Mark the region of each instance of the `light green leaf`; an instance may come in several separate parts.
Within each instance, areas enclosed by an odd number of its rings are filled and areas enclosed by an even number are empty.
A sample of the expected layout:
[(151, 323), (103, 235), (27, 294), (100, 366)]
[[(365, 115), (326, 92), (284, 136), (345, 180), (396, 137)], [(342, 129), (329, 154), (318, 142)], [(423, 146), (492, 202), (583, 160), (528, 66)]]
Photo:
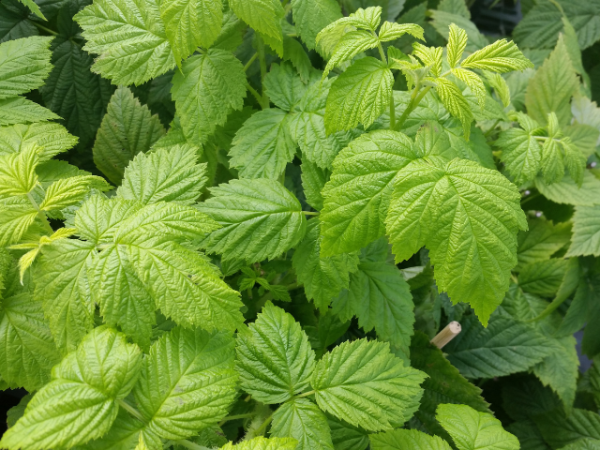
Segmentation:
[(371, 446), (372, 450), (403, 450), (409, 448), (423, 450), (450, 450), (448, 443), (439, 437), (435, 436), (430, 436), (418, 430), (397, 429), (383, 433), (375, 434), (370, 435)]
[(316, 45), (316, 38), (318, 33), (329, 24), (336, 21), (342, 17), (340, 6), (336, 0), (291, 0), (294, 22), (303, 41), (309, 49), (314, 49)]
[(451, 69), (451, 73), (457, 78), (467, 85), (471, 92), (474, 94), (478, 101), (479, 107), (483, 109), (485, 108), (487, 93), (486, 87), (480, 77), (472, 71), (460, 68)]
[(223, 5), (222, 0), (164, 0), (159, 3), (161, 18), (164, 23), (166, 36), (169, 41), (173, 54), (178, 65), (181, 65), (181, 61), (194, 53), (199, 46), (206, 48), (210, 47), (220, 34), (223, 17)]
[(19, 196), (8, 199), (0, 203), (0, 246), (4, 246), (18, 242), (34, 222), (38, 216), (38, 211), (31, 203), (28, 197), (24, 196)]
[(22, 4), (29, 8), (35, 15), (44, 20), (47, 20), (44, 16), (39, 7), (33, 0), (19, 0)]
[(493, 317), (487, 328), (483, 327), (474, 316), (469, 316), (461, 321), (462, 329), (460, 334), (443, 349), (448, 355), (448, 359), (466, 378), (492, 378), (498, 376), (503, 376), (527, 370), (540, 362), (553, 351), (553, 347), (545, 336), (531, 327), (508, 318), (500, 316)]
[(43, 149), (40, 154), (40, 160), (45, 161), (73, 147), (78, 141), (77, 137), (70, 135), (64, 127), (56, 123), (46, 123), (42, 122), (28, 125), (19, 124), (0, 128), (0, 154), (17, 153), (34, 144)]
[(410, 349), (410, 362), (411, 366), (426, 373), (428, 377), (423, 383), (424, 393), (418, 410), (415, 414), (415, 418), (422, 424), (424, 431), (449, 439), (447, 433), (434, 418), (438, 405), (444, 403), (466, 404), (481, 412), (489, 412), (489, 405), (483, 398), (481, 389), (467, 381), (460, 373), (446, 358), (440, 349), (430, 343), (430, 338), (420, 331), (416, 331), (413, 337)]
[(141, 84), (166, 72), (175, 66), (175, 59), (167, 38), (163, 22), (160, 17), (158, 3), (154, 0), (97, 0), (74, 16), (74, 20), (81, 26), (86, 43), (83, 49), (98, 56), (92, 70), (120, 85)]
[(120, 87), (115, 91), (108, 105), (107, 112), (97, 133), (93, 149), (94, 161), (97, 166), (111, 182), (118, 185), (121, 181), (126, 167), (136, 154), (147, 151), (165, 132), (165, 131), (157, 115), (152, 115), (148, 108), (140, 103), (127, 87)]
[(500, 74), (487, 71), (484, 71), (484, 75), (491, 87), (495, 90), (496, 94), (502, 103), (505, 108), (509, 106), (511, 101), (511, 96), (510, 89), (508, 85), (506, 80)]
[(212, 197), (198, 206), (199, 210), (207, 214), (223, 227), (215, 231), (203, 241), (203, 245), (209, 252), (222, 253), (225, 259), (242, 259), (249, 263), (277, 257), (298, 243), (305, 234), (306, 221), (299, 201), (277, 181), (265, 179), (239, 179), (211, 189)]
[(447, 291), (453, 301), (469, 302), (482, 322), (486, 324), (491, 314), (501, 302), (508, 287), (511, 269), (516, 265), (517, 230), (527, 228), (525, 216), (520, 207), (520, 195), (516, 187), (495, 170), (486, 169), (473, 162), (455, 159), (451, 162), (437, 157), (413, 161), (400, 172), (386, 221), (387, 229), (398, 262), (407, 259), (425, 244), (430, 250), (430, 257), (436, 268), (436, 281), (441, 290)]
[(442, 66), (442, 62), (443, 49), (440, 47), (430, 47), (423, 45), (419, 43), (413, 43), (413, 55), (420, 59), (423, 65), (430, 66), (430, 71), (433, 76), (437, 77), (441, 75)]
[(326, 256), (358, 250), (367, 244), (384, 235), (385, 230), (383, 221), (389, 204), (394, 184), (400, 170), (417, 156), (411, 140), (401, 133), (381, 130), (362, 135), (338, 154), (333, 164), (334, 169), (330, 180), (325, 186), (323, 193), (325, 199), (321, 217), (323, 238), (321, 252), (322, 256)]
[(287, 163), (291, 161), (295, 155), (296, 145), (290, 133), (288, 114), (281, 110), (268, 108), (252, 115), (237, 132), (229, 152), (231, 166), (237, 168), (241, 177), (248, 178), (266, 178), (277, 179), (285, 169)]
[(0, 374), (5, 382), (12, 387), (23, 387), (30, 391), (34, 391), (40, 388), (50, 380), (50, 369), (58, 362), (60, 358), (48, 326), (45, 321), (41, 303), (34, 300), (26, 288), (17, 287), (17, 275), (13, 271), (11, 285), (3, 294), (2, 303), (2, 309), (0, 313), (0, 345), (3, 350), (0, 356)]
[(134, 200), (145, 204), (166, 201), (175, 201), (179, 203), (190, 205), (199, 197), (207, 181), (206, 170), (206, 163), (198, 164), (198, 149), (188, 144), (174, 146), (170, 148), (163, 148), (150, 153), (141, 153), (137, 155), (125, 170), (122, 184), (117, 191), (117, 196), (127, 200)]
[(542, 151), (536, 138), (527, 131), (517, 128), (511, 128), (501, 132), (499, 137), (495, 144), (497, 147), (502, 149), (501, 158), (517, 186), (534, 179), (537, 175), (541, 168)]
[(238, 337), (236, 369), (240, 375), (242, 389), (249, 393), (258, 401), (269, 404), (281, 403), (306, 389), (315, 366), (315, 355), (308, 341), (308, 337), (291, 315), (269, 302), (263, 308), (256, 321), (249, 325), (249, 331), (240, 333)]
[(94, 306), (91, 300), (90, 286), (87, 271), (91, 268), (92, 256), (96, 251), (95, 246), (91, 243), (71, 239), (57, 240), (42, 248), (41, 255), (39, 259), (35, 295), (36, 300), (43, 302), (44, 311), (57, 346), (64, 353), (74, 350), (84, 337), (93, 327)]
[(583, 181), (580, 187), (571, 177), (564, 178), (559, 182), (548, 184), (540, 177), (536, 178), (535, 185), (542, 195), (554, 202), (562, 204), (567, 204), (579, 206), (590, 206), (600, 204), (600, 181), (586, 169), (583, 174)]
[(571, 119), (571, 110), (570, 105), (571, 99), (579, 89), (579, 82), (577, 76), (568, 56), (567, 50), (563, 40), (559, 39), (557, 46), (536, 73), (529, 81), (526, 94), (525, 104), (529, 115), (538, 122), (543, 124), (547, 123), (548, 114), (554, 112), (558, 118), (559, 125), (563, 126), (569, 124)]
[(423, 392), (419, 385), (425, 378), (425, 374), (409, 367), (405, 367), (400, 359), (391, 354), (387, 343), (359, 339), (351, 342), (347, 341), (337, 346), (330, 352), (325, 354), (317, 365), (310, 384), (316, 392), (316, 399), (320, 408), (355, 426), (359, 425), (367, 430), (376, 431), (389, 429), (402, 424), (409, 419), (417, 408)]
[(566, 273), (568, 260), (564, 259), (548, 259), (550, 260), (540, 261), (524, 265), (521, 269), (519, 277), (519, 286), (528, 293), (546, 296), (553, 296), (558, 290)]
[(384, 42), (392, 41), (398, 39), (404, 35), (408, 34), (418, 39), (422, 40), (424, 39), (423, 35), (424, 31), (422, 27), (419, 25), (411, 23), (404, 23), (402, 24), (389, 21), (385, 21), (382, 25), (378, 33), (379, 41)]
[(5, 448), (12, 449), (25, 448), (33, 450), (41, 450), (50, 448), (70, 448), (101, 436), (109, 430), (118, 413), (118, 401), (126, 396), (132, 388), (139, 374), (142, 352), (134, 345), (128, 344), (124, 336), (109, 328), (101, 327), (91, 332), (81, 343), (76, 350), (63, 359), (52, 371), (52, 381), (37, 392), (29, 403), (24, 416), (2, 437), (1, 445)]
[(303, 191), (307, 202), (310, 206), (319, 211), (323, 208), (323, 198), (321, 192), (329, 178), (330, 172), (326, 169), (322, 169), (307, 159), (302, 164), (302, 175), (301, 175)]
[(519, 271), (521, 267), (525, 264), (548, 259), (555, 253), (567, 245), (571, 239), (571, 225), (568, 223), (561, 223), (554, 225), (552, 222), (542, 218), (529, 220), (529, 230), (526, 232), (520, 232), (518, 236), (518, 258), (519, 264), (515, 270)]
[(295, 450), (298, 443), (294, 438), (273, 438), (269, 439), (262, 437), (257, 437), (247, 441), (243, 441), (236, 445), (229, 443), (221, 448), (221, 450)]
[(533, 64), (523, 55), (514, 42), (501, 39), (470, 55), (462, 61), (461, 67), (471, 69), (477, 69), (488, 70), (499, 73), (504, 73), (517, 70), (522, 70), (533, 67)]
[(357, 271), (350, 274), (350, 281), (349, 286), (332, 304), (333, 311), (343, 322), (351, 320), (353, 316), (357, 316), (359, 326), (368, 332), (374, 328), (379, 339), (389, 341), (394, 347), (408, 348), (413, 331), (414, 319), (414, 306), (410, 289), (402, 274), (397, 268), (386, 261), (387, 257), (387, 251), (380, 260), (366, 260), (362, 257)]
[(332, 55), (323, 73), (323, 78), (324, 80), (332, 69), (346, 61), (351, 60), (357, 55), (369, 49), (376, 48), (379, 42), (376, 36), (374, 36), (372, 32), (364, 30), (356, 30), (344, 34), (335, 47)]
[(45, 211), (60, 210), (72, 205), (74, 205), (81, 201), (89, 192), (93, 188), (100, 190), (108, 190), (110, 187), (103, 178), (90, 175), (85, 175), (62, 179), (56, 181), (50, 185), (46, 191), (44, 199), (40, 205), (40, 209)]
[(365, 57), (355, 62), (342, 74), (334, 81), (328, 96), (325, 117), (326, 132), (331, 133), (337, 131), (348, 130), (361, 123), (366, 127), (370, 126), (383, 112), (389, 105), (393, 82), (394, 81), (392, 73), (385, 63), (372, 57)]
[(0, 156), (0, 198), (4, 198), (12, 196), (27, 195), (35, 188), (38, 182), (38, 177), (35, 170), (39, 162), (39, 156), (42, 150), (34, 144), (19, 153), (14, 153)]
[(331, 437), (331, 432), (326, 417), (316, 405), (307, 399), (297, 399), (283, 404), (273, 415), (273, 424), (270, 432), (271, 436), (283, 438), (284, 437), (291, 437), (298, 441), (297, 450), (321, 450), (325, 449), (330, 450), (334, 449)]
[(27, 38), (12, 40), (0, 44), (0, 99), (5, 99), (27, 93), (40, 87), (50, 72), (52, 67), (50, 63), (51, 53), (49, 49), (52, 37), (33, 36)]
[(473, 450), (477, 449), (492, 450), (520, 450), (520, 445), (518, 439), (513, 435), (504, 430), (500, 421), (488, 413), (479, 412), (468, 406), (462, 405), (443, 404), (439, 406), (436, 417), (441, 424), (448, 432), (452, 437), (459, 450)]
[(460, 61), (467, 44), (467, 39), (468, 39), (466, 31), (458, 27), (454, 24), (451, 24), (449, 28), (449, 35), (447, 47), (447, 61), (451, 68), (454, 68)]
[(473, 115), (470, 107), (459, 88), (452, 82), (444, 78), (436, 78), (436, 92), (440, 98), (444, 106), (452, 116), (456, 117), (462, 123), (464, 136), (468, 140), (470, 134), (471, 126), (473, 119)]
[(58, 115), (34, 102), (23, 97), (13, 97), (0, 100), (0, 126), (40, 122), (44, 122), (49, 120), (60, 119)]
[(577, 206), (573, 220), (573, 236), (571, 245), (567, 254), (569, 256), (591, 255), (600, 256), (600, 205), (593, 206)]
[(229, 0), (229, 4), (234, 13), (241, 19), (257, 31), (278, 41), (282, 41), (281, 19), (285, 13), (279, 1), (271, 0)]
[(172, 95), (174, 99), (184, 133), (187, 139), (195, 143), (203, 143), (214, 131), (217, 126), (224, 125), (230, 112), (242, 109), (246, 90), (246, 77), (241, 62), (229, 52), (218, 49), (212, 49), (187, 59), (182, 66), (181, 72), (176, 72), (173, 79)]
[(237, 375), (233, 369), (234, 355), (234, 341), (229, 332), (208, 333), (199, 329), (191, 330), (178, 327), (166, 334), (152, 345), (149, 355), (145, 358), (141, 368), (139, 380), (133, 391), (134, 396), (144, 421), (143, 433), (153, 434), (164, 439), (183, 439), (196, 435), (199, 430), (215, 425), (226, 416), (229, 408), (235, 400)]
[(308, 229), (306, 235), (295, 251), (292, 260), (297, 276), (298, 282), (303, 284), (307, 299), (314, 301), (316, 307), (325, 312), (331, 301), (344, 289), (348, 288), (350, 280), (350, 273), (356, 272), (359, 261), (358, 256), (352, 253), (347, 253), (321, 258), (320, 253), (321, 244), (320, 223), (318, 219), (314, 219), (308, 222)]

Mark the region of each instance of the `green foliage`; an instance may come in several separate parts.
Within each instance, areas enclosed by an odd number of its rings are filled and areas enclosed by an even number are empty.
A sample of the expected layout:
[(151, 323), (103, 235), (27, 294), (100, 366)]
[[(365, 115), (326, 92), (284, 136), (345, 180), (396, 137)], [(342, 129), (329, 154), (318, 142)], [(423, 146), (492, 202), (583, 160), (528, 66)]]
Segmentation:
[[(525, 450), (596, 449), (600, 440), (599, 398), (600, 256), (600, 110), (597, 106), (600, 5), (597, 0), (522, 1), (523, 19), (511, 36), (493, 38), (479, 30), (466, 0), (59, 0), (0, 0), (0, 389), (26, 389), (27, 395), (10, 411), (0, 447), (12, 450), (327, 449)], [(595, 361), (589, 372), (580, 374), (576, 333), (583, 329), (580, 350)], [(453, 320), (463, 329), (449, 344), (440, 341)]]

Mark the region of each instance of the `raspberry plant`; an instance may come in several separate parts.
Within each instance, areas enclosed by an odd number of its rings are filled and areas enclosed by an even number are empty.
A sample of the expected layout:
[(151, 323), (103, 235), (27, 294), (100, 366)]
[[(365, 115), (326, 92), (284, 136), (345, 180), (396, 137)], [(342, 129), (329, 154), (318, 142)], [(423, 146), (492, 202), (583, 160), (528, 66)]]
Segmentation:
[[(600, 140), (600, 109), (593, 100), (600, 66), (589, 67), (600, 36), (599, 1), (535, 1), (511, 38), (490, 39), (478, 31), (463, 0), (442, 0), (435, 9), (417, 1), (343, 0), (50, 0), (0, 1), (0, 382), (3, 389), (24, 388), (28, 393), (10, 412), (0, 447), (10, 450), (311, 449), (343, 450), (438, 449), (594, 449), (600, 447), (600, 359), (581, 375), (574, 334), (585, 327), (581, 348), (591, 359), (600, 353), (600, 175), (595, 168)], [(441, 350), (429, 342), (452, 320), (462, 324), (462, 332)]]

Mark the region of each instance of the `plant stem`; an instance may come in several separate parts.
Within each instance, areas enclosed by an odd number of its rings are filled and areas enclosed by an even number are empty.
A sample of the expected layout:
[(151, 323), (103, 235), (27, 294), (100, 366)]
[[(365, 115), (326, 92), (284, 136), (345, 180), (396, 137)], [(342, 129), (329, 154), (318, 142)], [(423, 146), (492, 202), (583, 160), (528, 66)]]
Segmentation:
[(414, 90), (410, 100), (409, 104), (397, 122), (394, 129), (396, 130), (400, 130), (406, 120), (411, 112), (415, 109), (423, 98), (429, 91), (431, 88), (431, 86), (428, 86), (422, 90), (418, 93), (419, 86), (417, 85)]
[(303, 394), (298, 395), (292, 398), (297, 399), (307, 397), (316, 393), (316, 391), (314, 390), (307, 392)]
[(183, 447), (193, 450), (211, 450), (207, 448), (207, 447), (199, 445), (195, 443), (188, 440), (182, 439), (184, 440), (169, 441), (175, 444), (181, 445)]
[(311, 216), (315, 216), (319, 215), (319, 212), (313, 212), (307, 211), (303, 211), (304, 214)]
[(119, 399), (118, 402), (119, 406), (120, 406), (130, 414), (145, 424), (145, 420), (139, 411), (132, 406), (130, 405), (122, 399)]
[(395, 110), (394, 93), (393, 88), (390, 97), (390, 124), (389, 128), (394, 131), (396, 125)]
[(247, 71), (255, 60), (257, 59), (258, 55), (258, 53), (254, 53), (254, 54), (248, 61), (245, 65), (244, 67), (244, 71)]
[(261, 107), (263, 109), (269, 108), (268, 107), (268, 105), (266, 108), (263, 102), (263, 99), (259, 93), (250, 85), (248, 81), (246, 81), (246, 86), (249, 92), (254, 96)]
[(256, 429), (255, 434), (257, 436), (261, 436), (265, 434), (266, 429), (271, 422), (273, 418), (274, 412), (270, 414), (260, 426), (260, 427)]
[(252, 413), (244, 413), (246, 414), (241, 414), (229, 416), (223, 419), (219, 424), (219, 426), (229, 421), (247, 418), (253, 417), (256, 414)]
[(500, 123), (501, 119), (497, 119), (491, 127), (484, 135), (486, 138), (490, 136), (495, 129), (498, 124)]
[(40, 24), (35, 21), (31, 21), (35, 26), (41, 30), (46, 32), (50, 34), (55, 36), (59, 36), (59, 33), (48, 28)]
[(265, 47), (264, 42), (261, 37), (257, 34), (256, 36), (257, 40), (257, 52), (259, 60), (260, 65), (261, 81), (261, 88), (263, 101), (261, 104), (264, 109), (268, 108), (270, 103), (264, 87), (264, 79), (267, 73), (267, 69), (265, 51)]
[[(383, 62), (387, 64), (387, 59), (381, 43), (378, 39), (378, 49), (380, 57)], [(377, 37), (374, 32), (372, 32), (374, 36), (374, 37), (378, 38)]]
[(521, 203), (521, 208), (525, 204), (533, 199), (534, 199), (540, 196), (540, 194), (541, 193), (537, 192), (524, 199)]

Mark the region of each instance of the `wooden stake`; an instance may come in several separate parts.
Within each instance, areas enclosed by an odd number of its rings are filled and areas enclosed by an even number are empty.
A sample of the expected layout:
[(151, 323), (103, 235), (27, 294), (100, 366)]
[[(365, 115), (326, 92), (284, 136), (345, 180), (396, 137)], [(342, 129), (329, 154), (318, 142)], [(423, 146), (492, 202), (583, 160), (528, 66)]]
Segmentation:
[(430, 342), (434, 345), (441, 349), (446, 345), (453, 339), (461, 332), (461, 326), (458, 321), (451, 322), (433, 338)]

